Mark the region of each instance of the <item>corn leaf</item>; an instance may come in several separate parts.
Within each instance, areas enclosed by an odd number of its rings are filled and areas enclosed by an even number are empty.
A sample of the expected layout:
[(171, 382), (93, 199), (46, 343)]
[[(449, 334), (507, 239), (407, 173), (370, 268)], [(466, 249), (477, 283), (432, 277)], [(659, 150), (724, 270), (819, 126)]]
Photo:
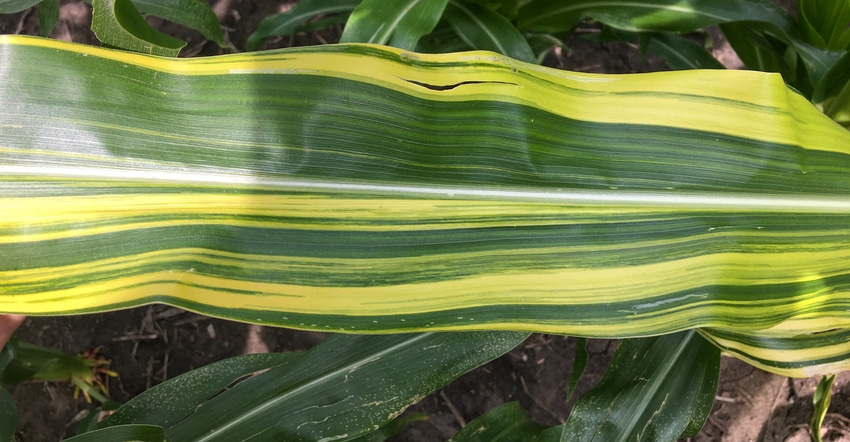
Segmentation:
[(92, 25), (92, 30), (104, 46), (132, 51), (147, 54), (176, 57), (180, 50), (186, 43), (162, 33), (150, 26), (130, 0), (95, 0), (91, 3), (93, 8)]
[(257, 50), (264, 41), (270, 37), (289, 35), (301, 31), (304, 24), (317, 17), (325, 15), (339, 15), (352, 12), (362, 0), (302, 0), (289, 11), (268, 16), (259, 25), (257, 30), (248, 37), (246, 46), (249, 51)]
[(516, 402), (511, 402), (495, 408), (475, 419), (457, 433), (449, 442), (524, 442), (533, 441), (543, 433), (546, 427), (533, 421), (527, 412)]
[(819, 383), (813, 396), (814, 411), (810, 426), (813, 439), (817, 442), (822, 442), (822, 438), (820, 432), (824, 418), (828, 410), (831, 400), (831, 389), (835, 379), (835, 375), (831, 374), (823, 377)]
[(709, 415), (716, 393), (720, 367), (720, 351), (692, 331), (654, 338), (632, 339), (621, 342), (609, 369), (596, 387), (578, 399), (563, 429), (561, 440), (572, 441), (632, 441), (636, 440), (673, 441), (680, 436), (695, 436)]
[(850, 2), (839, 0), (798, 0), (797, 5), (798, 15), (802, 30), (807, 41), (822, 49), (843, 50), (850, 49)]
[(0, 386), (0, 442), (14, 442), (17, 423), (17, 409), (13, 396), (4, 388)]
[(65, 440), (67, 442), (91, 442), (114, 441), (149, 442), (167, 442), (162, 428), (157, 426), (149, 425), (123, 425), (94, 431), (81, 434)]
[(39, 25), (40, 35), (47, 38), (53, 30), (59, 17), (59, 0), (45, 0), (39, 3), (37, 10)]
[[(122, 407), (98, 426), (105, 427), (133, 422), (163, 426), (170, 441), (221, 441), (244, 440), (261, 441), (342, 440), (370, 434), (394, 420), (403, 410), (460, 375), (507, 352), (528, 336), (523, 332), (475, 332), (471, 333), (443, 333), (403, 334), (383, 336), (333, 335), (306, 353), (271, 356), (277, 359), (268, 370), (229, 386), (227, 381), (248, 370), (241, 366), (242, 358), (225, 361), (191, 372), (148, 391)], [(213, 380), (202, 394), (187, 394), (187, 385), (203, 384), (208, 378)], [(173, 416), (164, 411), (151, 413), (149, 409), (153, 403), (163, 403), (163, 407), (175, 411)]]
[(27, 9), (40, 3), (43, 0), (0, 0), (0, 14), (11, 14), (23, 11)]
[(225, 43), (221, 27), (217, 17), (209, 5), (204, 0), (131, 0), (140, 13), (157, 16), (198, 31), (206, 38), (224, 48)]
[(475, 4), (456, 1), (449, 1), (445, 13), (445, 17), (457, 34), (471, 47), (478, 49), (491, 50), (513, 58), (531, 63), (535, 62), (536, 58), (531, 48), (525, 38), (509, 20), (492, 10)]
[(850, 134), (785, 85), (779, 75), (737, 71), (686, 71), (627, 76), (566, 73), (519, 62), (488, 52), (427, 55), (368, 45), (331, 46), (188, 60), (167, 59), (28, 37), (0, 36), (0, 128), (0, 312), (45, 315), (84, 313), (162, 302), (225, 318), (306, 329), (368, 333), (438, 330), (528, 330), (592, 337), (642, 337), (698, 328), (713, 342), (771, 371), (800, 376), (848, 367), (850, 316)]
[(393, 2), (387, 2), (383, 0), (363, 0), (352, 13), (346, 25), (340, 40), (344, 43), (365, 43), (388, 44), (402, 49), (411, 50), (415, 48), (419, 39), (432, 31), (440, 20), (448, 0), (400, 0)]
[(701, 28), (726, 22), (751, 20), (773, 23), (784, 29), (791, 29), (791, 20), (780, 8), (766, 0), (696, 0), (685, 2), (678, 0), (624, 0), (616, 2), (593, 0), (561, 1), (533, 0), (519, 10), (519, 28), (553, 32), (570, 30), (580, 18), (590, 17), (617, 28), (632, 31), (651, 31), (688, 32)]

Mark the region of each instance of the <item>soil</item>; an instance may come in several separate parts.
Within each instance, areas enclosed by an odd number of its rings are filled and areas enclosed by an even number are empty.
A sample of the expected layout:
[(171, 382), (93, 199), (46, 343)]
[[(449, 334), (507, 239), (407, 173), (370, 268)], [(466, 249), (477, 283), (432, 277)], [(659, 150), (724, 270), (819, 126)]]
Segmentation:
[[(223, 358), (251, 352), (307, 350), (322, 340), (325, 334), (236, 323), (205, 317), (167, 306), (157, 305), (128, 310), (83, 316), (29, 318), (18, 333), (19, 339), (75, 354), (94, 347), (112, 361), (112, 367), (121, 377), (107, 380), (112, 398), (124, 402), (151, 386), (179, 374)], [(392, 442), (447, 440), (468, 421), (503, 403), (516, 400), (540, 423), (552, 425), (564, 423), (573, 402), (565, 399), (577, 340), (562, 336), (535, 334), (508, 354), (466, 374), (407, 410), (427, 414), (428, 420), (411, 423)], [(811, 397), (819, 379), (790, 379), (763, 372), (735, 359), (723, 357), (719, 389), (712, 414), (701, 433), (692, 441), (810, 441), (809, 422), (813, 409)], [(18, 405), (19, 423), (16, 439), (20, 441), (54, 441), (73, 435), (79, 422), (93, 406), (75, 396), (71, 384), (34, 381), (11, 388)], [(552, 67), (589, 72), (624, 73), (667, 70), (664, 61), (652, 56), (642, 57), (637, 46), (619, 42), (601, 44), (572, 35), (565, 40), (566, 50), (551, 50), (544, 63)], [(262, 18), (291, 7), (291, 1), (219, 0), (211, 2), (222, 24), (231, 50), (243, 50), (247, 36), (255, 29)], [(62, 0), (60, 20), (50, 37), (89, 44), (99, 44), (90, 30), (91, 8), (80, 0)], [(833, 391), (832, 404), (822, 433), (827, 441), (850, 441), (850, 371), (838, 375)], [(615, 340), (589, 340), (590, 360), (576, 393), (586, 392), (601, 379), (617, 345)], [(150, 23), (169, 34), (189, 41), (181, 56), (215, 55), (222, 50), (195, 32), (149, 16)], [(38, 35), (37, 15), (32, 9), (16, 14), (0, 16), (0, 33)], [(320, 33), (272, 39), (263, 48), (334, 43), (341, 33), (341, 26)], [(710, 34), (714, 41), (715, 56), (729, 68), (740, 68), (740, 62), (714, 29)], [(579, 31), (579, 35), (596, 32), (592, 26)]]

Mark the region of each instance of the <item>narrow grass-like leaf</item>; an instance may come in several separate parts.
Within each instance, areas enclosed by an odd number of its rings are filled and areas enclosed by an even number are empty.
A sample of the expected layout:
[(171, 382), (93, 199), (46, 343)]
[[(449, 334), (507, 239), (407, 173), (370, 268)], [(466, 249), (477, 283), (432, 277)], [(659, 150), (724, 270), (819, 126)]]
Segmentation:
[(217, 17), (207, 2), (203, 0), (131, 0), (141, 13), (153, 15), (185, 26), (198, 31), (206, 38), (224, 48), (225, 43), (221, 27)]
[(257, 50), (268, 37), (289, 35), (299, 31), (305, 23), (321, 15), (336, 15), (351, 12), (360, 4), (362, 0), (302, 0), (289, 11), (268, 16), (260, 24), (255, 32), (250, 35), (245, 45), (249, 51)]
[(794, 375), (830, 372), (849, 366), (850, 295), (850, 134), (785, 85), (779, 75), (736, 71), (684, 71), (632, 76), (563, 73), (484, 52), (430, 56), (370, 45), (332, 46), (189, 60), (166, 59), (34, 38), (0, 35), (0, 126), (0, 313), (71, 314), (163, 302), (226, 318), (308, 329), (374, 333), (440, 330), (530, 330), (590, 337), (641, 337), (698, 328), (724, 348), (769, 370)]
[(820, 431), (825, 416), (828, 410), (831, 400), (831, 389), (835, 379), (835, 375), (831, 374), (823, 377), (819, 383), (813, 395), (813, 403), (814, 407), (813, 416), (810, 425), (813, 439), (817, 442), (822, 442)]
[(494, 408), (471, 422), (450, 439), (450, 442), (526, 442), (532, 441), (548, 428), (531, 420), (530, 415), (516, 402), (511, 402)]
[(363, 0), (352, 13), (347, 23), (340, 40), (343, 44), (352, 42), (384, 44), (388, 43), (400, 48), (410, 50), (414, 49), (419, 39), (433, 30), (437, 24), (446, 6), (447, 0), (400, 0), (392, 2), (387, 2), (383, 0)]
[(92, 30), (105, 46), (127, 50), (139, 53), (175, 57), (186, 43), (155, 30), (146, 22), (130, 0), (93, 0)]
[(39, 24), (39, 31), (41, 36), (48, 37), (53, 30), (59, 17), (59, 8), (60, 4), (59, 0), (43, 0), (38, 5), (37, 12)]
[(67, 442), (93, 442), (116, 441), (141, 442), (167, 442), (163, 428), (151, 425), (125, 425), (96, 430), (78, 435), (64, 440)]
[(587, 340), (584, 338), (577, 338), (574, 360), (566, 393), (566, 401), (570, 401), (575, 393), (575, 389), (586, 368), (589, 357), (589, 353), (587, 349)]
[(562, 441), (604, 441), (608, 442), (641, 440), (658, 441), (674, 441), (688, 429), (691, 421), (697, 422), (696, 428), (701, 428), (709, 414), (716, 394), (720, 363), (720, 351), (694, 332), (690, 331), (656, 338), (632, 339), (622, 341), (606, 374), (595, 388), (578, 399), (563, 429)]
[(531, 63), (537, 62), (535, 56), (524, 36), (519, 32), (515, 26), (504, 17), (492, 10), (473, 3), (467, 3), (460, 1), (450, 0), (446, 10), (445, 17), (459, 36), (473, 48), (478, 49), (491, 50), (513, 58)]

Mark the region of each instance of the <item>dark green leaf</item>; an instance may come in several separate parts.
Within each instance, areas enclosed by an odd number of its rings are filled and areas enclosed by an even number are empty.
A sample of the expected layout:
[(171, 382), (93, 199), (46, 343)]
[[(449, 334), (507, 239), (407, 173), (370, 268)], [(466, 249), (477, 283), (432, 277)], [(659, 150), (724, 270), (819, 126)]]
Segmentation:
[(12, 337), (0, 351), (0, 373), (4, 372), (9, 364), (14, 360), (16, 352), (17, 344), (17, 338)]
[(10, 393), (4, 388), (0, 387), (0, 442), (14, 442), (15, 440), (14, 434), (15, 434), (17, 422), (17, 411), (14, 399)]
[(526, 333), (500, 332), (477, 332), (473, 333), (436, 333), (376, 336), (334, 335), (296, 361), (275, 368), (240, 383), (200, 406), (195, 413), (167, 430), (168, 436), (174, 441), (186, 441), (201, 438), (210, 441), (226, 441), (250, 439), (254, 442), (267, 441), (335, 440), (346, 435), (351, 438), (371, 432), (390, 421), (407, 407), (469, 370), (497, 357), (511, 349), (526, 337)]
[(407, 50), (413, 50), (421, 37), (431, 32), (437, 24), (445, 9), (447, 0), (401, 0), (390, 2), (383, 0), (364, 0), (352, 13), (340, 39), (340, 43), (352, 43), (356, 42), (382, 44), (387, 44)]
[(850, 45), (850, 10), (850, 2), (842, 0), (798, 0), (797, 4), (798, 10), (798, 19), (807, 42), (821, 49), (840, 50), (848, 49)]
[(500, 406), (489, 411), (471, 422), (453, 437), (449, 442), (525, 442), (530, 441), (539, 436), (547, 427), (532, 421), (527, 411), (522, 408), (517, 402), (511, 402)]
[(0, 14), (11, 14), (23, 11), (41, 2), (43, 0), (0, 0)]
[(353, 11), (363, 0), (302, 0), (293, 8), (287, 12), (275, 14), (267, 17), (262, 21), (255, 32), (249, 36), (246, 46), (249, 51), (257, 50), (266, 39), (273, 36), (289, 35), (299, 31), (301, 26), (312, 19), (322, 15), (346, 13)]
[(79, 435), (96, 430), (97, 429), (98, 419), (103, 408), (97, 407), (97, 408), (90, 410), (86, 416), (80, 421), (75, 435)]
[[(839, 95), (844, 88), (850, 83), (850, 52), (844, 54), (821, 79), (816, 86), (812, 97), (812, 101), (817, 104), (823, 103), (830, 99)], [(828, 115), (832, 114), (826, 105), (824, 111)]]
[(302, 356), (297, 353), (269, 353), (239, 356), (211, 364), (194, 370), (153, 387), (136, 397), (119, 408), (109, 417), (97, 425), (99, 428), (136, 423), (154, 424), (164, 427), (170, 427), (194, 412), (198, 405), (207, 401), (224, 390), (234, 382), (255, 372), (290, 362)]
[(221, 47), (226, 46), (218, 19), (208, 4), (202, 0), (131, 0), (141, 13), (157, 16), (199, 31), (204, 37), (216, 43)]
[(145, 20), (130, 0), (93, 0), (93, 8), (92, 29), (103, 44), (110, 47), (148, 54), (175, 57), (186, 43), (161, 33), (152, 28)]
[(52, 31), (59, 17), (59, 0), (45, 0), (38, 4), (37, 11), (40, 31), (40, 35), (44, 37), (48, 37)]
[(513, 58), (531, 63), (536, 62), (534, 54), (524, 36), (506, 18), (491, 10), (475, 4), (451, 0), (446, 8), (445, 16), (457, 34), (472, 47), (476, 49), (491, 50)]
[(570, 2), (555, 2), (548, 0), (533, 0), (519, 10), (519, 28), (554, 32), (570, 30), (577, 21), (584, 17), (590, 17), (617, 28), (634, 31), (653, 31), (688, 32), (704, 27), (727, 22), (746, 20), (754, 20), (770, 22), (788, 30), (791, 26), (791, 19), (777, 6), (766, 0), (696, 0), (685, 2), (678, 0), (624, 0), (616, 2), (593, 0), (578, 0)]
[(467, 51), (472, 49), (467, 42), (460, 38), (446, 20), (442, 20), (438, 25), (436, 29), (431, 33), (423, 37), (419, 42), (416, 49), (417, 52), (430, 53), (443, 53)]
[(603, 441), (607, 442), (640, 440), (657, 441), (672, 441), (683, 434), (691, 434), (693, 429), (701, 427), (709, 413), (715, 397), (719, 373), (720, 351), (693, 330), (654, 338), (630, 339), (622, 341), (606, 374), (597, 386), (578, 400), (564, 428), (562, 440), (573, 441)]
[(103, 442), (110, 441), (155, 442), (167, 442), (163, 428), (152, 425), (122, 425), (93, 431), (81, 434), (65, 440), (67, 442)]
[(811, 422), (811, 433), (816, 442), (822, 442), (820, 431), (825, 416), (828, 410), (831, 400), (831, 389), (836, 376), (832, 375), (824, 376), (819, 383), (813, 396), (813, 400), (814, 410)]
[[(723, 34), (744, 64), (750, 69), (768, 72), (783, 72), (783, 62), (778, 49), (767, 39), (766, 35), (758, 30), (764, 25), (756, 22), (739, 22), (719, 25)], [(783, 75), (789, 83), (787, 75)]]
[(422, 413), (413, 413), (408, 415), (396, 418), (378, 429), (354, 439), (348, 440), (351, 442), (383, 442), (388, 438), (399, 434), (405, 428), (408, 423), (427, 420), (428, 416)]
[(575, 388), (584, 372), (587, 365), (589, 354), (587, 348), (587, 342), (586, 338), (577, 338), (575, 355), (573, 365), (570, 376), (568, 387), (566, 394), (566, 401), (570, 400), (575, 392)]
[(724, 69), (724, 66), (702, 47), (687, 39), (668, 33), (645, 33), (643, 34), (648, 40), (647, 47), (649, 51), (665, 58), (668, 65), (673, 69), (681, 70), (688, 69)]

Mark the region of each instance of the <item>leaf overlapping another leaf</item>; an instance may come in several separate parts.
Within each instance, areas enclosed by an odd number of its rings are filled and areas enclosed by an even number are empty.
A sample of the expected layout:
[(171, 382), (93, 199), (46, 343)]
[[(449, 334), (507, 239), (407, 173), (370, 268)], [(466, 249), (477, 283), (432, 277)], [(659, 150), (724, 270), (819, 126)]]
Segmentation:
[(483, 52), (432, 56), (367, 45), (334, 46), (188, 60), (172, 60), (21, 37), (2, 37), (0, 178), (0, 311), (31, 314), (69, 314), (164, 302), (220, 317), (308, 329), (373, 333), (432, 330), (526, 330), (601, 337), (642, 337), (696, 328), (725, 349), (770, 370), (795, 375), (846, 367), (850, 350), (841, 333), (848, 328), (850, 296), (850, 181), (850, 135), (785, 86), (779, 76), (749, 72), (700, 71), (618, 76), (558, 72)]

